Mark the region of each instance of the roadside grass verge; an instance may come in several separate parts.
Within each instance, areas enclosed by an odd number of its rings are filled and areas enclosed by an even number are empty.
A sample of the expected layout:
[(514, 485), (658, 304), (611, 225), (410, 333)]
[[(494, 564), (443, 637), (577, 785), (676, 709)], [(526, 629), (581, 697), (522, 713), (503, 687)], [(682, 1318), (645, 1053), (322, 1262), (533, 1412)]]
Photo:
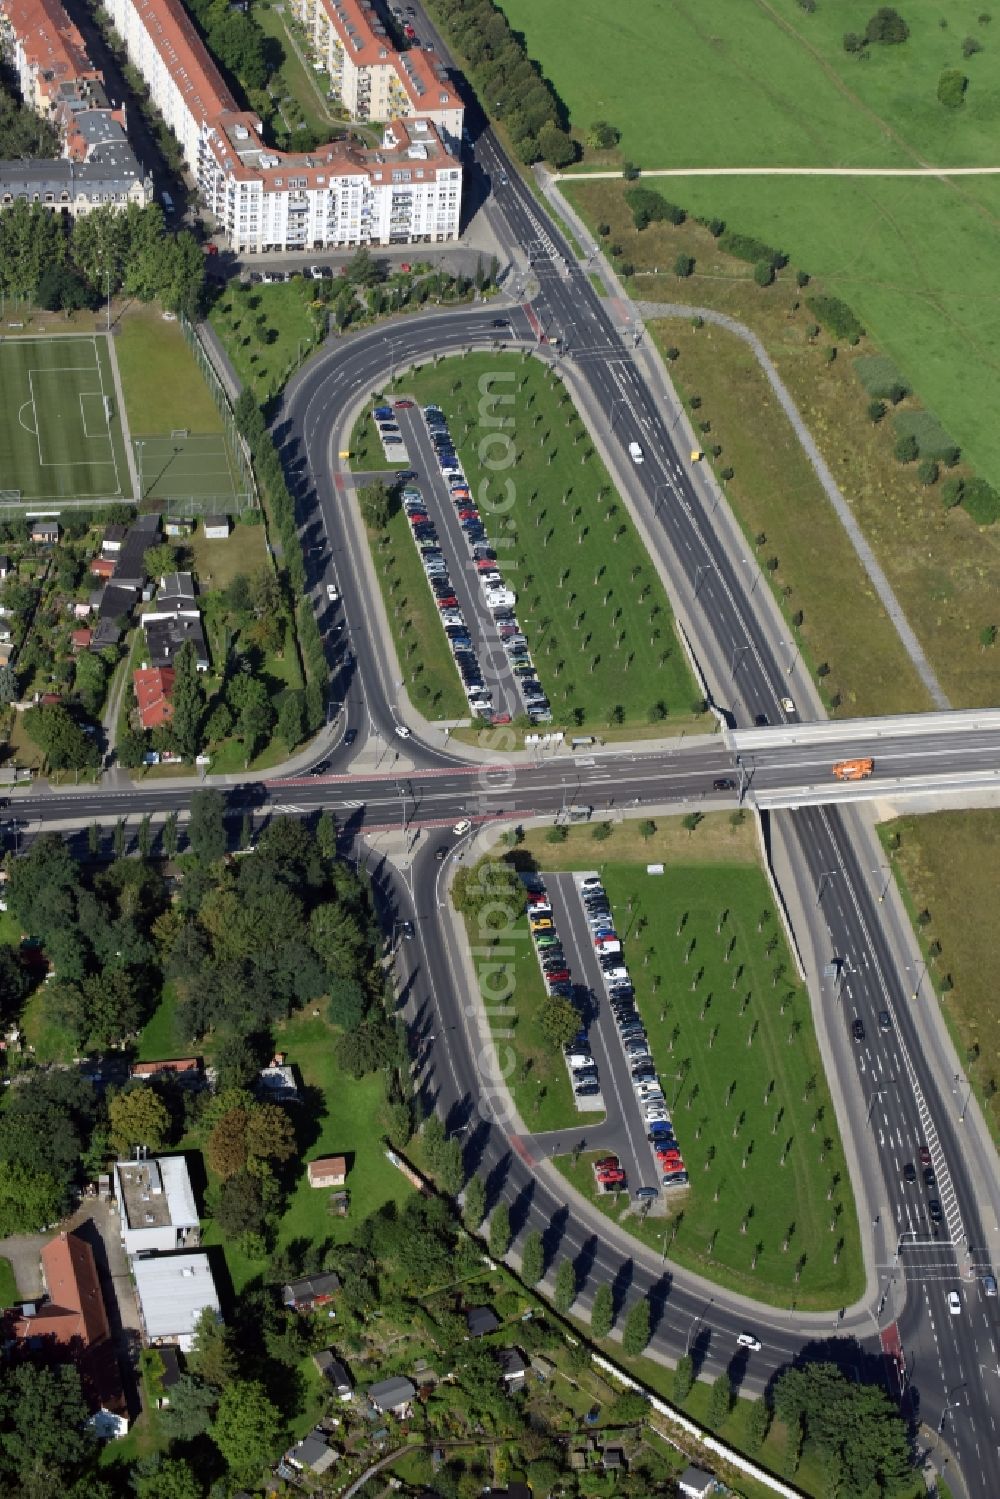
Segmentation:
[[(422, 406), (432, 401), (444, 409), (488, 533), (497, 544), (499, 566), (518, 595), (517, 612), (557, 723), (581, 729), (655, 722), (664, 726), (695, 721), (699, 692), (687, 666), (663, 586), (560, 378), (534, 359), (497, 353), (446, 359), (405, 376), (405, 384)], [(498, 418), (509, 425), (498, 431)]]
[(0, 1307), (5, 1309), (13, 1306), (19, 1300), (19, 1293), (11, 1264), (8, 1259), (0, 1257)]
[(423, 572), (405, 514), (400, 507), (395, 507), (384, 535), (368, 530), (368, 538), (397, 656), (413, 704), (428, 721), (467, 719), (469, 708), (430, 587)]
[(325, 335), (327, 311), (323, 305), (313, 307), (313, 282), (297, 275), (290, 281), (273, 285), (229, 283), (211, 309), (209, 320), (223, 341), (241, 382), (251, 388), (262, 405), (277, 393), (297, 365)]
[[(510, 856), (515, 866), (551, 871), (602, 869), (606, 863), (633, 863), (663, 862), (678, 864), (731, 862), (756, 866), (760, 857), (752, 821), (745, 815), (739, 816), (726, 812), (710, 812), (704, 816), (693, 835), (684, 828), (680, 818), (639, 819), (631, 818), (603, 825), (597, 812), (589, 824), (568, 825), (563, 842), (549, 843), (547, 828), (529, 828)], [(594, 832), (610, 825), (609, 836), (595, 838)], [(654, 829), (647, 837), (642, 830), (651, 821)]]
[[(996, 919), (992, 902), (983, 895), (1000, 884), (1000, 810), (978, 809), (905, 817), (880, 825), (879, 833), (919, 939), (927, 969), (919, 985), (918, 1006), (939, 1003), (967, 1077), (972, 1082), (994, 1140), (1000, 1142), (1000, 1005), (995, 981)], [(918, 989), (914, 975), (905, 976), (909, 988)]]
[(221, 433), (222, 423), (216, 404), (176, 321), (164, 321), (157, 305), (132, 304), (120, 319), (113, 343), (119, 368), (129, 425), (132, 433), (153, 436), (185, 429), (197, 434)]

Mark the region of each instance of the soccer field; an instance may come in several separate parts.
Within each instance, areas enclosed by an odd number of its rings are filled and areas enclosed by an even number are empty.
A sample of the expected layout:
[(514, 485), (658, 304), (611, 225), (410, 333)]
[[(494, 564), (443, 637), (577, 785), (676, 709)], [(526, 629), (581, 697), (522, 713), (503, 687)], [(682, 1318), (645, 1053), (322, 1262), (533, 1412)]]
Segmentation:
[(107, 342), (103, 336), (59, 338), (6, 338), (0, 342), (0, 491), (19, 491), (23, 501), (131, 497), (131, 488)]
[(243, 509), (243, 501), (240, 497), (244, 489), (223, 433), (204, 434), (179, 432), (172, 435), (138, 436), (132, 438), (142, 499), (157, 499), (163, 503), (168, 514), (184, 516), (219, 510)]

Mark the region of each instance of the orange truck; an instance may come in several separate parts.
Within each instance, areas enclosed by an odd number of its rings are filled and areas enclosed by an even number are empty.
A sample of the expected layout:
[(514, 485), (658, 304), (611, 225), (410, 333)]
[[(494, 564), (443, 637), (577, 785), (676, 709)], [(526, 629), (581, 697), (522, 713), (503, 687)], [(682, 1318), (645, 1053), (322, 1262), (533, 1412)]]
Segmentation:
[(874, 763), (871, 758), (845, 760), (835, 763), (832, 768), (832, 773), (839, 781), (858, 781), (869, 777), (873, 774)]

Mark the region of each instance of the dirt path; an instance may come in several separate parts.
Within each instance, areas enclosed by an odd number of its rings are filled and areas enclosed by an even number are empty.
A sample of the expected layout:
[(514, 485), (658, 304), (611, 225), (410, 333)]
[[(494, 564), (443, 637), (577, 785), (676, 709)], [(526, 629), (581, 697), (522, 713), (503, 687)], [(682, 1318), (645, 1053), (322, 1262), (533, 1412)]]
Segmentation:
[[(922, 167), (853, 167), (754, 166), (750, 167), (707, 167), (643, 168), (641, 178), (682, 177), (754, 177), (761, 176), (867, 178), (938, 178), (1000, 175), (1000, 166)], [(551, 174), (554, 181), (577, 181), (622, 179), (621, 169), (612, 171), (563, 172)]]

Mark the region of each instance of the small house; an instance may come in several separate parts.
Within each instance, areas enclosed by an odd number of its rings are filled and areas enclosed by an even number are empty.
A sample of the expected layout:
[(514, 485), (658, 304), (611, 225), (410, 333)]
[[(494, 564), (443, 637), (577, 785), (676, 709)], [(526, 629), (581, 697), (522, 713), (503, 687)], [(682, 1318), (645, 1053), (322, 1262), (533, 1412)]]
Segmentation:
[(345, 1156), (334, 1156), (317, 1159), (308, 1163), (308, 1175), (309, 1185), (313, 1188), (326, 1188), (343, 1186), (346, 1180), (347, 1164)]
[(203, 520), (205, 540), (227, 540), (230, 535), (230, 522), (227, 515), (206, 515)]
[(485, 1336), (497, 1331), (500, 1326), (500, 1322), (492, 1308), (483, 1306), (471, 1308), (467, 1311), (466, 1320), (469, 1338), (477, 1338)]
[(411, 1381), (402, 1376), (395, 1376), (372, 1386), (368, 1392), (369, 1403), (381, 1414), (394, 1414), (399, 1417), (403, 1417), (409, 1413), (411, 1404), (416, 1395), (416, 1389)]
[(340, 1400), (345, 1402), (351, 1400), (353, 1393), (353, 1382), (344, 1364), (335, 1358), (330, 1350), (322, 1350), (312, 1355), (313, 1362), (317, 1370), (330, 1384)]
[(89, 648), (92, 638), (92, 630), (86, 627), (82, 627), (73, 630), (70, 635), (70, 640), (71, 646), (74, 652)]
[(185, 519), (167, 518), (164, 522), (163, 529), (166, 536), (174, 538), (184, 538), (190, 536), (194, 529), (194, 522)]
[(109, 581), (114, 574), (116, 563), (115, 558), (105, 557), (94, 557), (89, 564), (89, 571), (92, 576)]
[(85, 619), (93, 612), (95, 606), (90, 599), (84, 601), (74, 601), (72, 608), (73, 617), (78, 620)]
[(11, 565), (10, 558), (5, 555), (0, 555), (0, 582), (5, 581), (11, 573)]
[(318, 1476), (327, 1471), (337, 1459), (338, 1454), (318, 1433), (313, 1432), (298, 1442), (295, 1447), (286, 1452), (284, 1461), (297, 1472), (308, 1472)]
[(524, 1384), (528, 1368), (528, 1362), (520, 1349), (513, 1347), (496, 1350), (504, 1383), (508, 1390), (520, 1389)]
[(35, 543), (50, 546), (59, 543), (60, 529), (58, 522), (51, 520), (36, 520), (31, 523), (30, 540)]
[(90, 650), (94, 652), (108, 648), (115, 647), (120, 643), (122, 631), (111, 619), (100, 619), (94, 627), (90, 646)]
[(286, 1284), (283, 1288), (283, 1305), (298, 1310), (309, 1310), (328, 1303), (339, 1290), (341, 1285), (339, 1277), (332, 1271), (320, 1274), (301, 1277)]
[(191, 1083), (200, 1085), (203, 1080), (203, 1065), (201, 1057), (183, 1057), (185, 1058), (166, 1059), (135, 1063), (129, 1068), (129, 1080), (149, 1081), (172, 1079), (182, 1083)]
[(714, 1475), (690, 1464), (682, 1473), (677, 1480), (679, 1494), (686, 1496), (686, 1499), (705, 1499), (716, 1490), (716, 1481)]
[(144, 667), (133, 671), (133, 683), (139, 716), (143, 729), (153, 729), (171, 722), (174, 710), (173, 697), (176, 673), (172, 667)]
[(109, 557), (117, 557), (120, 553), (126, 537), (127, 531), (126, 526), (119, 524), (112, 524), (105, 528), (102, 540), (102, 552)]
[(602, 1465), (606, 1471), (623, 1471), (626, 1466), (624, 1452), (621, 1447), (608, 1447), (603, 1450), (602, 1457)]

